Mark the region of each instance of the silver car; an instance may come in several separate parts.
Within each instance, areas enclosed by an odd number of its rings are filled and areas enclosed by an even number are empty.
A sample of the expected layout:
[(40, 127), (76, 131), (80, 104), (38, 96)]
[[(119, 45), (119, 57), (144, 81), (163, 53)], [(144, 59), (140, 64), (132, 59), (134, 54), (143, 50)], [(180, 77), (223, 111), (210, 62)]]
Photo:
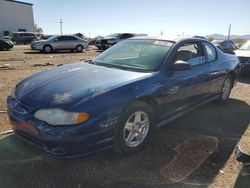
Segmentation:
[(74, 51), (75, 50), (78, 52), (82, 52), (84, 48), (85, 49), (88, 48), (88, 44), (87, 40), (85, 40), (73, 35), (61, 35), (59, 36), (53, 36), (46, 40), (44, 40), (36, 41), (31, 44), (31, 48), (35, 50), (39, 50), (43, 52), (48, 53), (52, 51), (59, 50), (70, 50)]

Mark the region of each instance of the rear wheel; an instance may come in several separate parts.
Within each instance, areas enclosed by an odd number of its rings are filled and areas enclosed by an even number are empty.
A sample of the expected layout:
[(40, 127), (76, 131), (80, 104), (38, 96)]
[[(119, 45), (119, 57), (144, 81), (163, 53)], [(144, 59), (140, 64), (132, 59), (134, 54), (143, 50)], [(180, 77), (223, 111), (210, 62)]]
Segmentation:
[(223, 102), (222, 103), (228, 100), (229, 96), (230, 95), (233, 84), (233, 80), (232, 76), (228, 75), (225, 79), (222, 86), (221, 91), (221, 96), (220, 94), (219, 102)]
[(76, 46), (76, 51), (78, 52), (82, 52), (83, 50), (83, 46), (79, 45)]
[(155, 127), (155, 119), (153, 111), (151, 107), (145, 103), (140, 101), (136, 101), (127, 107), (126, 109), (121, 115), (119, 119), (118, 124), (115, 131), (114, 142), (114, 149), (119, 153), (124, 155), (132, 153), (137, 151), (141, 149), (148, 141), (152, 134)]

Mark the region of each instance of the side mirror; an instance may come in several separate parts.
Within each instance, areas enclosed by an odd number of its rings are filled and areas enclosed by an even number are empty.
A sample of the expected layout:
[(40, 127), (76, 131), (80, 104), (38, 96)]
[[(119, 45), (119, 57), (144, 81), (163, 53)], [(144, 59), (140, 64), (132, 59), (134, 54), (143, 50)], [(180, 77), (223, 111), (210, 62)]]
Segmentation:
[(54, 39), (54, 42), (58, 42), (59, 40), (58, 39)]
[(173, 70), (190, 70), (191, 68), (191, 66), (188, 62), (180, 60), (176, 60), (178, 61), (174, 62), (173, 67), (172, 66)]

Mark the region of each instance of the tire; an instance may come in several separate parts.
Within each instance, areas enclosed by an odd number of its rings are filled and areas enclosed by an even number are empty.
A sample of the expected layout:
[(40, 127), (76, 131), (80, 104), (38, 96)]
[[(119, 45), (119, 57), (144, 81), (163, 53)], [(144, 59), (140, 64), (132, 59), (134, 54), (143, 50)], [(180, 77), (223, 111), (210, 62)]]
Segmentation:
[(225, 79), (222, 86), (221, 90), (221, 94), (218, 100), (218, 102), (223, 103), (225, 103), (228, 99), (231, 92), (231, 90), (233, 86), (233, 81), (234, 81), (232, 76), (230, 75), (228, 75)]
[(43, 48), (43, 52), (48, 53), (52, 52), (53, 49), (52, 48), (50, 45), (45, 45)]
[(77, 45), (76, 47), (76, 51), (80, 53), (81, 52), (83, 51), (83, 46), (81, 45)]
[(137, 101), (132, 103), (131, 103), (122, 113), (119, 118), (117, 126), (115, 130), (114, 141), (114, 148), (119, 154), (124, 155), (130, 154), (139, 151), (149, 140), (153, 134), (153, 133), (155, 129), (155, 120), (154, 113), (151, 107), (147, 104), (141, 101)]
[(8, 51), (10, 48), (10, 46), (6, 44), (4, 44), (0, 49), (0, 50), (4, 51)]

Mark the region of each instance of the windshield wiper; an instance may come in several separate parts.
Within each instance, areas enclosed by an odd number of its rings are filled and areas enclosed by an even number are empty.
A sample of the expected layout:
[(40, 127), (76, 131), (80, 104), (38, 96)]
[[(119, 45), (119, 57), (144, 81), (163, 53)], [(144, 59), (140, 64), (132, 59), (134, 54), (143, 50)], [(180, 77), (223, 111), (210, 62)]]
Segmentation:
[(96, 65), (96, 63), (92, 60), (86, 60), (84, 61), (90, 63), (88, 64), (92, 64)]

